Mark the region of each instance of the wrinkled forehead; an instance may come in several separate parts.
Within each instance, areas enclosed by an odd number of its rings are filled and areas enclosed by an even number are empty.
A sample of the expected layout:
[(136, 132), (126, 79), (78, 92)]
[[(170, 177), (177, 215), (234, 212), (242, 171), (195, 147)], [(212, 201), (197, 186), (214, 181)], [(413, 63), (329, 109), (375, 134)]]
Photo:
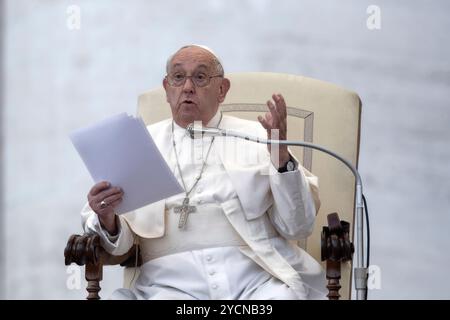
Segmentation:
[(179, 69), (186, 71), (192, 71), (201, 69), (207, 71), (212, 71), (214, 68), (216, 59), (214, 55), (208, 51), (204, 49), (196, 47), (190, 47), (179, 50), (172, 58), (169, 66), (170, 70)]

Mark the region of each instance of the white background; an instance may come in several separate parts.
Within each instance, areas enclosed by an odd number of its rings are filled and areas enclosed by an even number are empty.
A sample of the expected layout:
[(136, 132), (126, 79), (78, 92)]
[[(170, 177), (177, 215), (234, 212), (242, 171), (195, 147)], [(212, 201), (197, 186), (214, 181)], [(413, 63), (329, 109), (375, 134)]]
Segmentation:
[[(4, 84), (2, 161), (4, 201), (1, 231), (5, 240), (0, 246), (5, 260), (3, 297), (14, 299), (82, 299), (85, 295), (83, 280), (80, 290), (69, 290), (66, 286), (67, 276), (62, 253), (69, 235), (81, 232), (79, 213), (92, 182), (67, 136), (70, 131), (118, 112), (135, 113), (138, 93), (160, 85), (167, 57), (183, 44), (198, 43), (210, 46), (221, 56), (226, 72), (261, 71), (292, 73), (332, 82), (357, 92), (363, 101), (360, 167), (371, 214), (372, 232), (372, 263), (381, 267), (383, 288), (368, 293), (373, 299), (413, 299), (450, 298), (448, 274), (450, 234), (450, 49), (448, 32), (450, 25), (448, 1), (366, 1), (362, 0), (328, 1), (211, 0), (173, 1), (65, 1), (5, 0), (2, 14), (4, 50), (3, 55)], [(107, 267), (104, 276), (102, 296), (106, 297), (122, 283), (120, 267)], [(373, 3), (381, 8), (381, 30), (371, 30), (366, 27), (367, 7)], [(81, 30), (70, 30), (67, 26), (67, 7), (73, 4), (81, 8)]]

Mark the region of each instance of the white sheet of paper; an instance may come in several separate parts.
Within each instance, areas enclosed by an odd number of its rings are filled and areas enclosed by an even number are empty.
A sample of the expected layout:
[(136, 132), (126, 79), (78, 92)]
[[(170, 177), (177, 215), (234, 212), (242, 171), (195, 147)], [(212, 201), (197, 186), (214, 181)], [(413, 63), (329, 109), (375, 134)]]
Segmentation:
[(122, 214), (139, 208), (162, 199), (181, 193), (183, 189), (180, 185), (157, 148), (142, 119), (130, 116), (125, 113), (121, 113), (107, 118), (93, 125), (76, 130), (70, 134), (70, 138), (96, 184), (101, 181), (109, 181), (113, 186), (117, 186), (123, 189), (124, 193), (123, 201), (116, 209), (116, 214)]

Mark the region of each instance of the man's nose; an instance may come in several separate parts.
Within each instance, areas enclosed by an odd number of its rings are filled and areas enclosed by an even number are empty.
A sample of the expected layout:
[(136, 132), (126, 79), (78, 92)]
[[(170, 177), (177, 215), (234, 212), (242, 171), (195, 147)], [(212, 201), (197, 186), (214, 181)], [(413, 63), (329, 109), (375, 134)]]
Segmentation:
[(187, 77), (183, 86), (183, 91), (186, 92), (192, 93), (195, 92), (195, 86), (193, 82), (191, 77)]

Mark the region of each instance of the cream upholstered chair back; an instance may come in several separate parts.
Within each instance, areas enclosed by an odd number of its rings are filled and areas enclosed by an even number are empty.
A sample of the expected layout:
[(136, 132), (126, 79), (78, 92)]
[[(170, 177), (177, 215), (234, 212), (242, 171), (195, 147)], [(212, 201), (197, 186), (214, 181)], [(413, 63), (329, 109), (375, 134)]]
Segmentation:
[[(357, 94), (326, 82), (300, 76), (285, 74), (254, 72), (256, 73), (238, 73), (225, 75), (231, 82), (231, 87), (225, 100), (221, 107), (222, 113), (256, 121), (259, 114), (263, 114), (267, 111), (266, 102), (275, 93), (282, 93), (288, 106), (288, 140), (302, 140), (321, 145), (334, 151), (356, 165), (358, 160), (360, 128), (361, 103)], [(322, 226), (327, 224), (326, 215), (336, 211), (342, 220), (350, 222), (353, 230), (355, 187), (355, 181), (353, 175), (342, 163), (328, 155), (315, 150), (291, 147), (294, 154), (304, 167), (319, 177), (319, 185), (321, 204), (313, 234), (301, 245), (319, 262), (321, 258), (320, 242)], [(170, 107), (166, 101), (165, 91), (162, 87), (144, 93), (139, 96), (138, 107), (138, 115), (142, 117), (146, 124), (151, 124), (171, 117)], [(349, 298), (351, 285), (351, 264), (347, 263), (342, 267), (341, 294), (342, 298)]]

